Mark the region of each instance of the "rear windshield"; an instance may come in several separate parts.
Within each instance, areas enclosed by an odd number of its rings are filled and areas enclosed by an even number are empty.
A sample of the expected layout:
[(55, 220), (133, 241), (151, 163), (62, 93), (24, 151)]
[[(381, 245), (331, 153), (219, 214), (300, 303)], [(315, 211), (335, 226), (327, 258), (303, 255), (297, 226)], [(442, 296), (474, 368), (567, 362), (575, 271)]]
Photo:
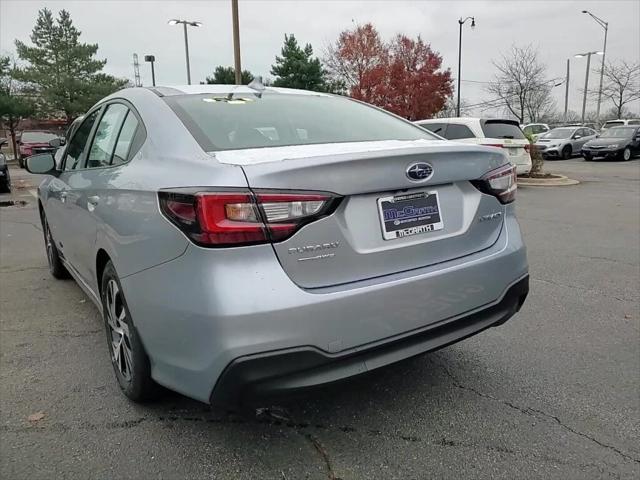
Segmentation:
[(21, 142), (26, 143), (47, 143), (51, 140), (58, 138), (58, 135), (48, 132), (24, 132), (21, 136)]
[(384, 112), (357, 102), (341, 97), (313, 95), (284, 94), (266, 92), (261, 95), (241, 94), (230, 99), (226, 96), (206, 94), (200, 95), (184, 95), (163, 97), (205, 151), (213, 151), (280, 146), (386, 140), (397, 140), (438, 139), (427, 131)]
[(616, 126), (624, 125), (624, 121), (608, 121), (603, 125), (603, 129), (610, 128)]
[(499, 121), (486, 120), (482, 125), (482, 129), (485, 137), (488, 138), (513, 139), (525, 139), (524, 135), (517, 124)]

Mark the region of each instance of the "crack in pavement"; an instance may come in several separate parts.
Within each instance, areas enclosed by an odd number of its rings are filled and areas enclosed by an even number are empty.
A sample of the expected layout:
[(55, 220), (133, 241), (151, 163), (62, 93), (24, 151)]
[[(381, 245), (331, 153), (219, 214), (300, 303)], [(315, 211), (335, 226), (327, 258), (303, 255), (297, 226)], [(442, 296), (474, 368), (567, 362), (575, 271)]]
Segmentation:
[(10, 223), (19, 224), (30, 225), (40, 232), (42, 232), (42, 230), (41, 226), (33, 222), (21, 221), (12, 220), (2, 219), (2, 223)]
[(313, 446), (320, 455), (326, 467), (327, 472), (327, 476), (329, 480), (340, 480), (340, 478), (335, 475), (331, 461), (328, 454), (326, 450), (317, 438), (310, 434), (305, 434), (304, 436)]
[[(212, 417), (212, 409), (204, 408), (199, 412), (188, 409), (184, 410), (175, 410), (174, 413), (196, 413), (196, 415), (169, 415), (143, 416), (126, 420), (101, 423), (79, 422), (78, 426), (84, 430), (99, 431), (106, 429), (125, 429), (137, 427), (145, 423), (161, 422), (198, 422), (221, 425), (265, 425), (270, 427), (291, 428), (314, 447), (321, 457), (326, 468), (329, 479), (340, 480), (335, 473), (333, 465), (327, 452), (318, 439), (308, 432), (312, 430), (348, 434), (356, 434), (394, 441), (417, 442), (433, 447), (482, 449), (500, 454), (504, 454), (525, 459), (532, 459), (555, 464), (561, 464), (573, 467), (597, 469), (602, 475), (614, 472), (604, 469), (603, 465), (615, 470), (618, 466), (602, 461), (602, 465), (591, 463), (577, 463), (543, 454), (522, 452), (499, 446), (487, 445), (456, 441), (442, 437), (435, 441), (400, 433), (387, 433), (374, 429), (358, 429), (348, 426), (336, 427), (305, 422), (295, 422), (289, 418), (280, 415), (274, 416), (266, 415), (261, 418), (250, 417), (230, 412)], [(53, 432), (68, 432), (75, 428), (62, 422), (57, 422), (14, 428), (4, 424), (0, 426), (0, 432), (12, 433)], [(496, 400), (488, 395), (475, 392), (484, 397)], [(514, 405), (508, 405), (522, 412), (524, 411)]]
[(636, 263), (633, 263), (615, 259), (610, 258), (601, 256), (600, 256), (599, 256), (577, 255), (578, 258), (583, 258), (593, 260), (602, 260), (626, 265), (638, 268), (640, 266)]
[(545, 412), (541, 410), (529, 407), (522, 407), (507, 400), (501, 399), (482, 392), (472, 387), (466, 386), (460, 383), (457, 378), (450, 371), (446, 366), (431, 359), (431, 362), (442, 369), (447, 376), (452, 380), (454, 387), (471, 392), (479, 396), (505, 405), (526, 415), (535, 416), (534, 413), (546, 418), (553, 420), (564, 429), (576, 435), (580, 436), (589, 440), (603, 448), (608, 449), (616, 453), (626, 459), (634, 462), (640, 464), (640, 459), (634, 457), (622, 451), (616, 447), (605, 443), (585, 433), (579, 431), (570, 426), (566, 425), (559, 417)]
[(591, 289), (587, 287), (568, 284), (566, 284), (546, 279), (532, 277), (530, 280), (553, 285), (584, 291), (584, 292), (598, 294), (598, 295), (610, 298), (623, 302), (627, 302), (636, 303), (638, 299), (631, 299), (620, 297), (606, 293), (596, 290)]
[(25, 267), (17, 269), (12, 270), (0, 269), (0, 274), (6, 274), (17, 273), (29, 270), (48, 270), (49, 266), (33, 266), (31, 267)]

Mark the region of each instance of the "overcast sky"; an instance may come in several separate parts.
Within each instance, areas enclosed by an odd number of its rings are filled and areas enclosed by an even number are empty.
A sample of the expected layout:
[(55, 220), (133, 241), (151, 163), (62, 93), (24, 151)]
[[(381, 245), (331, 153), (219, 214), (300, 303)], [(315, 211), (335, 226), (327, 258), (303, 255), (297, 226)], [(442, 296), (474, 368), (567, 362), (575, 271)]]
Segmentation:
[[(258, 75), (269, 76), (270, 67), (281, 47), (285, 33), (294, 33), (300, 42), (311, 43), (316, 54), (321, 55), (326, 45), (335, 40), (340, 32), (356, 23), (372, 22), (386, 40), (399, 32), (412, 36), (419, 35), (443, 56), (444, 64), (457, 77), (458, 17), (475, 16), (477, 27), (471, 31), (468, 23), (463, 27), (462, 96), (468, 103), (474, 104), (491, 98), (480, 82), (491, 81), (494, 71), (491, 61), (512, 44), (523, 45), (531, 43), (539, 48), (541, 60), (548, 65), (548, 77), (565, 77), (566, 59), (571, 57), (570, 109), (580, 111), (586, 59), (572, 58), (575, 53), (602, 50), (603, 29), (580, 10), (587, 9), (610, 23), (606, 58), (640, 61), (640, 0), (561, 1), (394, 1), (302, 0), (296, 1), (240, 0), (240, 30), (243, 67)], [(179, 18), (202, 21), (203, 27), (189, 29), (192, 82), (197, 83), (211, 73), (216, 65), (233, 65), (230, 0), (164, 1), (69, 0), (64, 1), (0, 0), (0, 52), (14, 53), (14, 39), (28, 42), (39, 9), (46, 6), (55, 12), (63, 8), (69, 10), (75, 24), (82, 32), (82, 41), (99, 44), (98, 57), (107, 59), (106, 72), (133, 80), (132, 53), (137, 52), (141, 60), (145, 54), (155, 54), (157, 84), (186, 84), (182, 28), (166, 25), (169, 18)], [(141, 62), (140, 68), (143, 84), (151, 84), (150, 66)], [(559, 110), (564, 108), (564, 85), (554, 88)], [(597, 88), (598, 78), (594, 73), (590, 78), (590, 86)], [(595, 102), (590, 101), (586, 110), (595, 110)], [(632, 105), (635, 112), (640, 111), (640, 101)], [(600, 62), (600, 57), (592, 57), (592, 66)]]

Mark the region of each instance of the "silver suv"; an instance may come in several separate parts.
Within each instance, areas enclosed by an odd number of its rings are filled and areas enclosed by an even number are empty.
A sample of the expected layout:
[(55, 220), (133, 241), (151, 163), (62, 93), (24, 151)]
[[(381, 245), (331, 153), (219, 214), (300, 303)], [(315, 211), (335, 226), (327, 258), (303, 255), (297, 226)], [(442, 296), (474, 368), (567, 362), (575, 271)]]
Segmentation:
[(37, 189), (49, 267), (55, 278), (70, 274), (102, 312), (109, 350), (119, 386), (128, 397), (139, 402), (154, 395), (157, 383), (204, 402), (226, 404), (248, 397), (333, 382), (456, 342), (507, 320), (522, 306), (528, 291), (528, 269), (525, 249), (515, 215), (516, 176), (514, 167), (501, 149), (445, 142), (409, 122), (360, 102), (326, 94), (255, 86), (196, 85), (170, 88), (136, 88), (119, 91), (91, 108), (55, 159), (49, 153), (28, 157), (29, 172), (50, 174)]

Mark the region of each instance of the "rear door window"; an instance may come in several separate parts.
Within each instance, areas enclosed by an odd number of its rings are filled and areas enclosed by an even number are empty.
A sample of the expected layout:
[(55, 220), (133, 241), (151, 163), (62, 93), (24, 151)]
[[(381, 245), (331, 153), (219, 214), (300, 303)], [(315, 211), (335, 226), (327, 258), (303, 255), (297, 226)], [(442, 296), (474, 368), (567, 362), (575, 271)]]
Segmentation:
[(486, 138), (511, 139), (523, 139), (525, 138), (519, 126), (515, 123), (501, 121), (487, 120), (482, 125), (483, 132)]
[(135, 115), (130, 111), (129, 111), (123, 125), (117, 140), (112, 162), (112, 165), (117, 165), (125, 163), (129, 160), (132, 151), (131, 148), (135, 138), (139, 123)]
[(447, 127), (444, 137), (451, 140), (471, 138), (475, 138), (475, 136), (471, 130), (467, 126), (459, 124), (450, 123)]
[(127, 106), (117, 103), (108, 105), (98, 125), (91, 148), (90, 149), (87, 162), (87, 168), (94, 168), (107, 166), (111, 164), (111, 160), (118, 135), (128, 110)]

